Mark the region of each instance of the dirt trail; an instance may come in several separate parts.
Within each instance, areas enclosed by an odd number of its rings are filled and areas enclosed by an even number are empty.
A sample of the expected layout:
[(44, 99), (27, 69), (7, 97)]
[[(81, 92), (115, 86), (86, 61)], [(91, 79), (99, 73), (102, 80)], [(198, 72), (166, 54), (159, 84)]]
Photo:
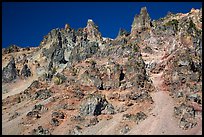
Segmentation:
[(154, 102), (154, 107), (148, 118), (144, 121), (142, 122), (138, 125), (133, 128), (128, 134), (149, 134), (153, 135), (162, 134), (184, 134), (183, 130), (178, 127), (178, 125), (177, 121), (173, 116), (174, 104), (173, 100), (168, 94), (168, 92), (164, 91), (163, 90), (162, 86), (161, 86), (163, 81), (161, 77), (162, 76), (162, 72), (158, 74), (154, 74), (151, 76), (153, 83), (158, 91), (150, 94), (153, 98)]
[[(33, 81), (37, 79), (36, 77), (31, 77), (33, 78), (29, 78), (23, 81), (20, 81), (19, 83), (19, 81), (14, 84), (12, 84), (12, 88), (9, 84), (6, 85), (7, 89), (9, 92), (2, 94), (2, 100), (8, 97), (9, 96), (11, 96), (19, 93), (23, 91), (29, 87)], [(27, 82), (24, 82), (25, 81)]]
[[(198, 123), (198, 126), (192, 129), (188, 130), (187, 131), (180, 128), (179, 129), (178, 120), (173, 116), (174, 112), (174, 106), (176, 106), (176, 105), (173, 99), (169, 96), (169, 92), (164, 89), (163, 85), (163, 81), (162, 74), (163, 76), (163, 71), (158, 74), (150, 74), (150, 77), (157, 91), (157, 92), (150, 93), (154, 101), (154, 107), (150, 113), (150, 114), (147, 119), (143, 121), (138, 125), (134, 126), (128, 134), (145, 135), (163, 135), (161, 134), (170, 135), (176, 135), (181, 134), (179, 135), (186, 134), (202, 134), (202, 128), (198, 128), (203, 126), (201, 122)], [(162, 57), (166, 54), (164, 54), (164, 49), (163, 51), (161, 50), (156, 56), (150, 55), (143, 56), (145, 63), (147, 63), (150, 61), (167, 61)]]

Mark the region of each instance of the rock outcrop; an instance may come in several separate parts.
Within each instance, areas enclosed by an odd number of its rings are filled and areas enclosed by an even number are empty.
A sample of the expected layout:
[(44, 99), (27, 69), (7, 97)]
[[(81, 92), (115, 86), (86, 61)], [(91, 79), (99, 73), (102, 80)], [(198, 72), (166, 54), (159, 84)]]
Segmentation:
[(3, 68), (2, 73), (2, 82), (8, 83), (11, 82), (17, 78), (18, 74), (15, 63), (14, 57), (12, 56), (10, 61), (7, 66)]
[(134, 19), (134, 20), (131, 27), (132, 27), (131, 30), (131, 35), (134, 35), (140, 33), (145, 30), (150, 28), (151, 20), (149, 15), (147, 11), (147, 9), (148, 8), (144, 7), (142, 8), (141, 9), (140, 14), (135, 16)]
[(22, 69), (21, 71), (21, 75), (24, 77), (28, 77), (31, 76), (31, 71), (28, 66), (29, 65), (25, 64)]
[(101, 34), (98, 29), (98, 25), (97, 27), (96, 25), (93, 21), (92, 19), (88, 19), (87, 25), (84, 29), (85, 34), (87, 37), (87, 39), (91, 41), (102, 42), (102, 38)]
[[(98, 27), (90, 18), (85, 27), (74, 30), (69, 24), (65, 24), (64, 28), (60, 28), (52, 29), (42, 40), (39, 47), (20, 48), (14, 45), (7, 49), (2, 49), (3, 56), (2, 82), (3, 95), (2, 100), (2, 118), (7, 120), (2, 121), (3, 128), (2, 129), (4, 133), (8, 133), (10, 125), (18, 125), (19, 134), (49, 135), (58, 133), (63, 134), (79, 135), (84, 134), (110, 134), (157, 133), (161, 134), (170, 133), (174, 134), (176, 133), (183, 134), (191, 132), (191, 127), (193, 132), (202, 129), (200, 125), (202, 113), (202, 10), (197, 10), (193, 9), (188, 13), (184, 14), (180, 13), (177, 14), (169, 13), (166, 17), (151, 21), (150, 17), (145, 6), (143, 7), (138, 15), (135, 16), (132, 24), (131, 33), (121, 28), (116, 39), (103, 38)], [(152, 122), (160, 123), (158, 129)], [(140, 130), (137, 129), (142, 126), (148, 129)], [(169, 130), (168, 127), (173, 127), (176, 131)]]
[(15, 52), (19, 52), (21, 49), (19, 46), (15, 45), (11, 45), (7, 48), (3, 48), (2, 50), (2, 54), (6, 54)]
[(114, 106), (113, 108), (112, 104), (108, 103), (105, 97), (106, 96), (104, 96), (100, 94), (90, 94), (82, 103), (80, 109), (80, 114), (84, 116), (88, 115), (92, 116), (96, 116), (102, 114), (100, 113), (110, 114), (114, 114)]

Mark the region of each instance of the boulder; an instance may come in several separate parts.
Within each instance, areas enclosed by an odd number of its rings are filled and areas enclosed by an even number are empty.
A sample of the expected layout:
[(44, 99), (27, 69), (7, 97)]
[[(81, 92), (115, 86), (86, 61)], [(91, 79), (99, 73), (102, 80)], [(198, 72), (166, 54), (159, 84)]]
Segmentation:
[(151, 97), (147, 91), (143, 90), (141, 91), (131, 91), (130, 93), (126, 94), (126, 97), (130, 99), (131, 100), (140, 101), (141, 102), (146, 100), (153, 101), (152, 97)]
[(38, 128), (37, 129), (33, 129), (32, 134), (33, 135), (51, 135), (51, 134), (48, 129), (44, 129), (42, 126), (38, 126)]
[(60, 123), (58, 119), (54, 118), (52, 118), (50, 124), (51, 122), (51, 125), (55, 126), (59, 126)]
[(127, 124), (123, 126), (120, 131), (122, 134), (125, 134), (129, 132), (130, 130), (130, 128)]
[(83, 129), (79, 126), (75, 126), (73, 129), (69, 130), (68, 135), (81, 135), (82, 133), (81, 129), (82, 130)]
[(114, 106), (113, 108), (112, 104), (108, 103), (108, 102), (105, 97), (104, 95), (98, 94), (91, 94), (89, 95), (83, 100), (81, 105), (80, 108), (80, 114), (84, 116), (90, 115), (91, 116), (96, 116), (102, 114), (100, 113), (109, 114), (113, 114), (114, 112)]
[(3, 68), (2, 73), (2, 82), (8, 83), (11, 82), (17, 78), (18, 74), (15, 63), (14, 57), (12, 56), (10, 61), (7, 66)]
[(29, 112), (28, 112), (26, 116), (32, 118), (40, 118), (41, 116), (39, 111), (37, 110), (33, 110)]
[(195, 112), (196, 112), (194, 108), (190, 106), (188, 106), (183, 103), (180, 106), (176, 107), (174, 107), (174, 112), (175, 116), (179, 118), (179, 127), (180, 127), (186, 130), (190, 128), (192, 128), (197, 125), (196, 117), (195, 116)]
[(38, 99), (43, 99), (44, 100), (52, 96), (52, 92), (48, 89), (42, 89), (38, 91), (33, 95), (33, 97), (35, 100)]
[(73, 96), (80, 99), (81, 99), (86, 95), (80, 90), (74, 90), (75, 95)]
[(95, 116), (90, 118), (89, 117), (87, 124), (86, 122), (85, 127), (88, 127), (96, 125), (98, 122), (99, 124), (99, 121), (97, 117)]
[(85, 119), (83, 116), (79, 115), (75, 116), (71, 116), (70, 119), (72, 121), (78, 122), (82, 122), (86, 120)]
[(65, 114), (63, 112), (59, 112), (55, 111), (53, 113), (52, 111), (52, 116), (53, 118), (64, 119), (65, 118)]
[(141, 111), (135, 114), (124, 114), (123, 116), (123, 120), (132, 120), (138, 124), (139, 122), (144, 120), (148, 117), (147, 116), (144, 112)]

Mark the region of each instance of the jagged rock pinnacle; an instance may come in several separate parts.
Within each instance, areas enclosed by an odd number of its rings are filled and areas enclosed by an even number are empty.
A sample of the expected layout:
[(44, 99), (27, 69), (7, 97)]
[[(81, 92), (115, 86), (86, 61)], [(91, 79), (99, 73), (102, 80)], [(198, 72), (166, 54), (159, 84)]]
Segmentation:
[(93, 22), (93, 20), (92, 19), (88, 19), (88, 22)]
[(69, 24), (65, 24), (65, 30), (66, 30), (70, 29), (70, 25)]
[(134, 18), (134, 20), (132, 24), (131, 34), (133, 34), (133, 35), (137, 33), (137, 32), (141, 32), (143, 30), (150, 28), (150, 22), (151, 20), (149, 15), (147, 11), (147, 8), (146, 7), (142, 7), (139, 15), (136, 15)]
[(102, 39), (101, 33), (99, 32), (98, 27), (93, 21), (92, 19), (88, 19), (87, 23), (87, 27), (86, 25), (85, 30), (87, 34), (87, 39), (93, 41), (101, 41)]

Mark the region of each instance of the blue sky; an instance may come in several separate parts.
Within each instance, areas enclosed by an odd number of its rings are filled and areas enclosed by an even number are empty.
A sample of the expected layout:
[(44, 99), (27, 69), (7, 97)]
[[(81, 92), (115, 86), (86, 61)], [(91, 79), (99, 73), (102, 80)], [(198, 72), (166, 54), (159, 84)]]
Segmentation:
[(136, 14), (139, 14), (141, 7), (146, 6), (152, 20), (157, 19), (166, 15), (168, 11), (175, 13), (182, 12), (180, 13), (185, 13), (189, 12), (193, 8), (202, 8), (202, 2), (2, 2), (2, 47), (7, 47), (11, 44), (15, 44), (22, 47), (33, 46), (38, 46), (40, 42), (47, 33), (51, 30), (55, 28), (63, 28), (66, 23), (70, 24), (72, 28), (76, 29), (85, 27), (88, 19), (92, 19), (98, 25), (103, 37), (115, 38), (118, 34), (119, 28), (124, 28), (130, 32), (132, 22)]

